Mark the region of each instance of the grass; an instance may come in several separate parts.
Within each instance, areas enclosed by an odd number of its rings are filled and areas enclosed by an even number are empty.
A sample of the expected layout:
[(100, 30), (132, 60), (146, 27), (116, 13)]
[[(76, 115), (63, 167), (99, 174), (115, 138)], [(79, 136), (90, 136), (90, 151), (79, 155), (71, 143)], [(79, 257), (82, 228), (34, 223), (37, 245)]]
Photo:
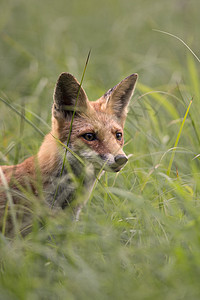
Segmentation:
[[(49, 131), (51, 105), (54, 85), (59, 74), (64, 71), (68, 71), (77, 77), (80, 81), (88, 51), (92, 47), (92, 53), (84, 78), (83, 85), (90, 99), (95, 99), (101, 96), (105, 91), (130, 74), (135, 72), (139, 73), (139, 81), (131, 105), (125, 128), (125, 151), (129, 156), (129, 162), (119, 174), (106, 173), (97, 184), (88, 205), (84, 208), (79, 222), (72, 222), (70, 210), (66, 210), (53, 218), (47, 208), (37, 203), (33, 208), (33, 232), (24, 238), (17, 235), (12, 241), (0, 234), (0, 299), (179, 299), (200, 299), (199, 281), (200, 269), (200, 219), (199, 215), (200, 175), (199, 151), (200, 143), (200, 109), (199, 62), (183, 42), (198, 56), (199, 4), (193, 0), (189, 2), (177, 1), (137, 0), (132, 3), (128, 0), (120, 1), (57, 1), (6, 1), (1, 2), (0, 21), (0, 95), (1, 99), (0, 104), (0, 164), (12, 164), (36, 153), (45, 133)], [(177, 36), (180, 40), (168, 35), (153, 31), (154, 28)], [(34, 196), (28, 193), (27, 198), (34, 203)], [(37, 222), (42, 219), (44, 224), (42, 229)]]

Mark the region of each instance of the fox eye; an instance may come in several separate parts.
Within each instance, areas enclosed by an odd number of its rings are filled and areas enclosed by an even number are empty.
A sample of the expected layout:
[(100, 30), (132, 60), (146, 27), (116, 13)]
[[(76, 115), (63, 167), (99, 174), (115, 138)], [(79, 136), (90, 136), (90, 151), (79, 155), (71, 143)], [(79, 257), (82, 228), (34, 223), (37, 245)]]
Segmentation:
[(93, 133), (84, 133), (86, 134), (82, 135), (83, 138), (88, 141), (92, 141), (96, 140), (96, 135)]
[(117, 140), (121, 140), (122, 138), (122, 133), (120, 132), (116, 132), (116, 138)]

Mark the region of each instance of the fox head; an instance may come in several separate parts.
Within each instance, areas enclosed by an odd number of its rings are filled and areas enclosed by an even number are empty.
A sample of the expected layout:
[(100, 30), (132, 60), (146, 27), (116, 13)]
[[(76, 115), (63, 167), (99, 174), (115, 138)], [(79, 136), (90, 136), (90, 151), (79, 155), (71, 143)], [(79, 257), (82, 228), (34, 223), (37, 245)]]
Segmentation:
[(84, 90), (74, 76), (68, 73), (62, 73), (59, 77), (55, 88), (54, 97), (54, 101), (52, 109), (52, 133), (65, 144), (67, 143), (73, 112), (75, 109), (75, 113), (72, 125), (72, 129), (70, 137), (69, 147), (83, 159), (87, 163), (92, 163), (96, 170), (102, 169), (118, 172), (126, 163), (128, 159), (122, 149), (124, 143), (123, 130), (129, 102), (133, 94), (138, 75), (134, 74), (130, 75), (114, 87), (106, 92), (102, 97), (95, 101), (89, 101)]

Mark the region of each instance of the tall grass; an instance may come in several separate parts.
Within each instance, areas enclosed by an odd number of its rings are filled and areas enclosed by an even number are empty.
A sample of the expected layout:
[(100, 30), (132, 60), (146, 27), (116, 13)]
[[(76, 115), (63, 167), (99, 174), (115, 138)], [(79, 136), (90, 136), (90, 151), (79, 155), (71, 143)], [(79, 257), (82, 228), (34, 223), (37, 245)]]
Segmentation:
[(119, 174), (105, 173), (97, 184), (88, 204), (84, 209), (78, 222), (72, 222), (71, 210), (65, 210), (52, 217), (50, 210), (35, 199), (31, 193), (26, 194), (27, 199), (33, 202), (33, 231), (24, 238), (17, 237), (10, 240), (0, 233), (0, 299), (200, 299), (199, 281), (200, 269), (200, 219), (199, 215), (200, 175), (199, 151), (200, 141), (200, 108), (199, 63), (188, 49), (176, 39), (151, 30), (157, 28), (179, 36), (196, 54), (198, 50), (199, 6), (196, 2), (170, 1), (163, 3), (159, 1), (126, 1), (78, 2), (60, 1), (56, 4), (52, 1), (21, 1), (2, 1), (0, 15), (0, 36), (2, 44), (0, 48), (0, 88), (1, 92), (0, 113), (0, 164), (12, 164), (36, 153), (42, 140), (42, 134), (49, 131), (51, 105), (54, 84), (59, 73), (66, 70), (72, 73), (80, 80), (86, 55), (91, 46), (92, 54), (85, 76), (83, 86), (91, 99), (99, 98), (104, 92), (126, 76), (134, 72), (139, 72), (139, 81), (130, 108), (125, 128), (125, 151), (129, 156), (129, 162)]

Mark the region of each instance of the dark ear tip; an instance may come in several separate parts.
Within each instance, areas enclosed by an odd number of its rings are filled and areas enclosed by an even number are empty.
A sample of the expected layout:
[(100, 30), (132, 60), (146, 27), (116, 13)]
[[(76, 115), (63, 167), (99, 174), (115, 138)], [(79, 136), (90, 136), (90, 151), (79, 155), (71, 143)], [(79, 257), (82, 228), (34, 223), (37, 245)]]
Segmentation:
[(63, 72), (59, 75), (58, 80), (62, 80), (72, 78), (73, 78), (75, 77), (71, 74), (66, 72)]
[(135, 79), (135, 82), (137, 80), (138, 76), (138, 74), (136, 73), (134, 73), (130, 75), (129, 78), (131, 78)]
[(57, 81), (57, 84), (64, 84), (64, 85), (73, 83), (73, 82), (78, 84), (79, 86), (79, 83), (77, 79), (71, 74), (67, 72), (64, 72), (60, 74)]
[(135, 84), (137, 80), (138, 76), (138, 74), (136, 73), (134, 73), (125, 78), (122, 82), (123, 82), (126, 81), (124, 82), (129, 82), (133, 84)]

